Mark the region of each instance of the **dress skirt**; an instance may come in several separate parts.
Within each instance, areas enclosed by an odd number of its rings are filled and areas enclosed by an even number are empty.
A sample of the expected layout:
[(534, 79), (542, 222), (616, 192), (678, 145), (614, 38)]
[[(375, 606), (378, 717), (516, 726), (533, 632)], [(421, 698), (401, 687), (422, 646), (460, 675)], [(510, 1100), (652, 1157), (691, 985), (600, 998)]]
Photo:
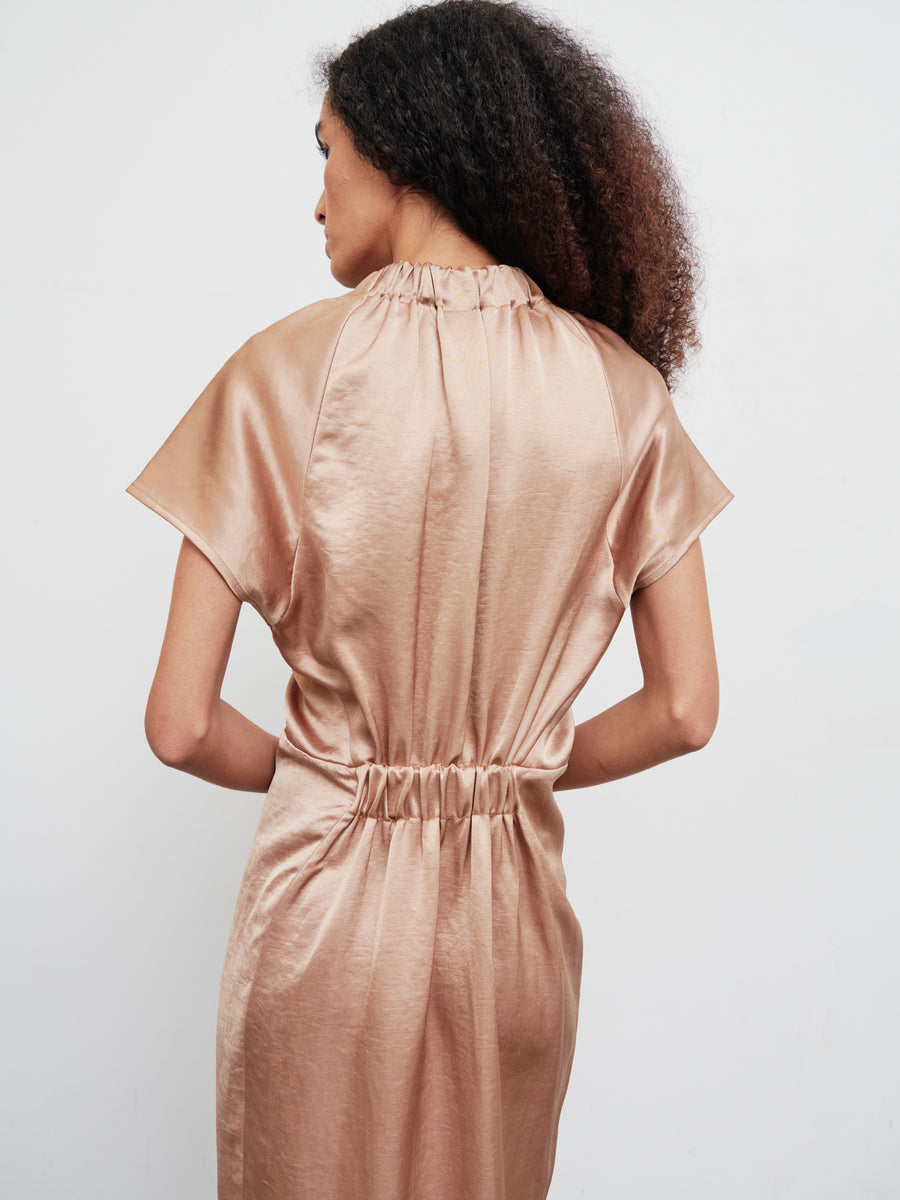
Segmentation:
[(563, 823), (551, 789), (556, 770), (502, 764), (489, 766), (341, 764), (307, 755), (281, 740), (275, 777), (266, 796), (237, 901), (222, 974), (217, 1030), (218, 1200), (544, 1200), (550, 1187), (560, 1114), (574, 1053), (582, 955), (581, 928), (566, 897), (561, 858)]

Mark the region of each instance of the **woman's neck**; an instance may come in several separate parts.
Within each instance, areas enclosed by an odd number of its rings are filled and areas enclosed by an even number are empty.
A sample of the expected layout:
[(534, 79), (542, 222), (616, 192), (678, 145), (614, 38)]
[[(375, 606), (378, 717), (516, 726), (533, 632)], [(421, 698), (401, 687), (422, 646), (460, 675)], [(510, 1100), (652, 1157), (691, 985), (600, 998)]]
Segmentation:
[(469, 267), (476, 268), (498, 264), (499, 260), (483, 245), (466, 235), (449, 215), (432, 200), (407, 191), (398, 202), (395, 224), (392, 230), (391, 245), (393, 260), (424, 263), (453, 268)]

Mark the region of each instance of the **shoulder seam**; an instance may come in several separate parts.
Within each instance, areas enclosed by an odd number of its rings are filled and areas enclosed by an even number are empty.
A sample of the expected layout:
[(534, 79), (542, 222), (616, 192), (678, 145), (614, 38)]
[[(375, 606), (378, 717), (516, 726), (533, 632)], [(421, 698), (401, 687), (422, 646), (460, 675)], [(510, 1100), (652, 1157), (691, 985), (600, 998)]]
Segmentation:
[(278, 625), (293, 606), (296, 562), (301, 548), (304, 516), (306, 508), (306, 496), (308, 475), (313, 452), (315, 447), (321, 417), (334, 363), (346, 325), (350, 318), (365, 301), (368, 295), (367, 290), (344, 316), (337, 333), (320, 395), (306, 462), (303, 471), (300, 509), (298, 513), (298, 533), (291, 560), (289, 593), (286, 604), (273, 623), (273, 627)]
[[(617, 500), (621, 495), (624, 484), (624, 462), (618, 416), (613, 398), (613, 393), (604, 361), (593, 340), (588, 334), (581, 322), (568, 311), (563, 309), (572, 327), (577, 333), (595, 352), (606, 388), (608, 405), (612, 418), (616, 439), (617, 453), (620, 470), (620, 480), (617, 491)], [(620, 595), (616, 576), (616, 566), (612, 548), (609, 538), (608, 520), (604, 527), (604, 534), (612, 566), (612, 583), (619, 602), (627, 609), (629, 603)]]
[[(620, 479), (617, 491), (616, 502), (621, 495), (624, 485), (624, 457), (619, 426), (619, 418), (613, 398), (612, 390), (605, 367), (601, 360), (601, 365), (607, 390), (609, 407), (612, 417), (616, 437), (617, 451), (620, 469)], [(620, 595), (618, 583), (616, 576), (616, 563), (609, 537), (609, 524), (607, 519), (604, 525), (604, 535), (610, 555), (610, 560), (612, 567), (612, 582), (617, 597), (624, 607), (628, 608), (628, 602)]]

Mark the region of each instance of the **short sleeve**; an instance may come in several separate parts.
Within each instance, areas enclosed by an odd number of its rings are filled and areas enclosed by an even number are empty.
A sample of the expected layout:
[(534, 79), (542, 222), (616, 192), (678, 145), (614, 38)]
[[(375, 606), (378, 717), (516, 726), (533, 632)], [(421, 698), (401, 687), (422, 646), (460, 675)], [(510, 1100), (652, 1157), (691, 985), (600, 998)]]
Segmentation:
[(661, 377), (654, 371), (655, 383), (644, 397), (639, 412), (630, 412), (626, 404), (620, 404), (616, 415), (622, 458), (622, 485), (606, 526), (613, 562), (615, 588), (620, 599), (626, 606), (633, 591), (659, 579), (679, 560), (717, 514), (734, 498), (730, 491), (713, 471), (684, 429)]
[(254, 335), (224, 364), (126, 491), (179, 529), (211, 560), (237, 597), (255, 607), (269, 625), (275, 624), (289, 605), (293, 562), (299, 533), (300, 501), (307, 450), (302, 414), (292, 413), (292, 401), (260, 346), (259, 335)]

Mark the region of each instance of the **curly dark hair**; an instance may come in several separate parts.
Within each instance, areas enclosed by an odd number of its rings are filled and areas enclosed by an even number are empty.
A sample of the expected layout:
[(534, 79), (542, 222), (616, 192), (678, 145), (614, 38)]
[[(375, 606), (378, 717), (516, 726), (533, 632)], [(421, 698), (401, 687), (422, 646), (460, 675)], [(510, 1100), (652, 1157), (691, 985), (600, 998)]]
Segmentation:
[(629, 91), (601, 55), (583, 46), (569, 31), (514, 0), (443, 0), (411, 7), (354, 39), (339, 54), (320, 53), (315, 61), (316, 81), (325, 88), (328, 105), (348, 129), (357, 152), (398, 183), (436, 199), (463, 230), (501, 261), (525, 270), (553, 302), (609, 326), (661, 372), (669, 387), (691, 349), (699, 346), (695, 311), (701, 271), (689, 214), (666, 152)]

